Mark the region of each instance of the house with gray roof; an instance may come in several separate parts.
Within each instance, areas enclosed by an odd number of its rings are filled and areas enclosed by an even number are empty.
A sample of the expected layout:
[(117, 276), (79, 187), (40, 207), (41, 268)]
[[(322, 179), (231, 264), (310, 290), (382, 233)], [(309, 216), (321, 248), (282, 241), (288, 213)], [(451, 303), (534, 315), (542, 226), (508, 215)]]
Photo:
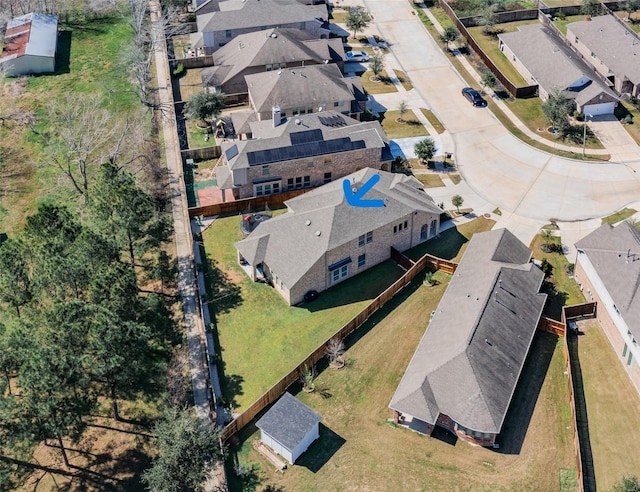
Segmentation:
[(259, 419), (256, 425), (261, 432), (261, 441), (266, 445), (293, 465), (300, 455), (307, 450), (311, 443), (319, 438), (319, 424), (322, 419), (321, 415), (316, 412), (286, 391), (281, 398)]
[(7, 24), (2, 52), (0, 59), (0, 65), (7, 76), (17, 76), (41, 73), (51, 73), (55, 71), (55, 59), (58, 33), (56, 16), (48, 14), (31, 13), (11, 19)]
[(640, 340), (640, 231), (626, 220), (615, 226), (608, 224), (603, 225), (576, 243), (577, 255), (575, 263), (574, 276), (587, 300), (597, 302), (597, 318), (604, 332), (637, 391), (640, 393), (640, 348), (638, 344)]
[(594, 17), (589, 20), (571, 23), (567, 25), (567, 38), (573, 47), (591, 67), (603, 76), (611, 81), (612, 85), (619, 94), (629, 94), (640, 97), (640, 37), (622, 22), (613, 15), (603, 15), (605, 16)]
[(198, 31), (191, 36), (191, 41), (194, 49), (202, 49), (209, 55), (224, 46), (240, 35), (279, 27), (298, 29), (306, 32), (314, 38), (329, 38), (328, 11), (325, 3), (314, 5), (306, 5), (296, 0), (207, 0), (196, 8), (196, 21)]
[(577, 110), (583, 113), (593, 115), (612, 114), (619, 100), (616, 94), (594, 74), (592, 69), (577, 56), (571, 49), (566, 46), (556, 33), (541, 24), (532, 24), (519, 27), (518, 31), (499, 34), (499, 48), (528, 83), (538, 84), (541, 99), (546, 100), (551, 92), (558, 90), (564, 90), (567, 97), (575, 101)]
[[(390, 258), (392, 247), (401, 252), (436, 236), (439, 231), (440, 210), (415, 177), (366, 168), (285, 202), (288, 212), (261, 223), (244, 239), (235, 244), (238, 252), (238, 260), (253, 280), (264, 279), (291, 305), (300, 303), (308, 291), (321, 292)], [(342, 181), (347, 181), (351, 190), (357, 190), (376, 174), (380, 179), (364, 198), (368, 200), (383, 200), (384, 207), (361, 207), (349, 205), (345, 197)]]
[(483, 446), (493, 445), (502, 427), (546, 301), (546, 294), (539, 293), (545, 274), (531, 262), (531, 251), (507, 229), (498, 229), (474, 235), (436, 310), (432, 314), (426, 330), (390, 402), (395, 421), (423, 434), (431, 435), (436, 426), (451, 430), (458, 438)]
[(250, 104), (259, 121), (273, 118), (274, 111), (278, 111), (281, 117), (294, 116), (303, 114), (333, 110), (357, 119), (365, 111), (368, 98), (358, 77), (344, 78), (338, 66), (334, 64), (317, 65), (285, 69), (248, 75), (245, 78), (248, 90)]
[(378, 121), (361, 122), (335, 111), (321, 112), (271, 120), (249, 122), (253, 138), (249, 140), (237, 140), (221, 143), (222, 165), (215, 168), (218, 185), (225, 195), (231, 192), (235, 199), (240, 199), (273, 194), (296, 189), (316, 187), (342, 177), (364, 167), (388, 170), (393, 159), (386, 136)]
[(247, 92), (247, 86), (244, 77), (250, 74), (273, 71), (288, 68), (329, 63), (335, 63), (342, 68), (344, 57), (344, 49), (340, 39), (318, 39), (306, 31), (295, 28), (273, 28), (240, 35), (213, 54), (214, 66), (201, 69), (202, 82), (205, 87), (212, 87), (226, 94), (243, 94)]

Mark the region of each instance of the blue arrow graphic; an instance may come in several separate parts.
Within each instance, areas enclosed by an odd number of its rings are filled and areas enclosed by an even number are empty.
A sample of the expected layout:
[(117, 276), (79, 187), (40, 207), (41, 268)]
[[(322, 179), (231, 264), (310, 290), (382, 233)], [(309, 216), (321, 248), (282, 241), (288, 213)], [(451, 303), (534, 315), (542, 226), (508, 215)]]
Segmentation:
[(343, 187), (346, 200), (351, 206), (360, 207), (371, 207), (375, 208), (384, 206), (384, 201), (376, 199), (374, 200), (364, 200), (363, 197), (380, 179), (379, 175), (375, 174), (354, 193), (351, 191), (351, 184), (348, 179), (343, 181)]

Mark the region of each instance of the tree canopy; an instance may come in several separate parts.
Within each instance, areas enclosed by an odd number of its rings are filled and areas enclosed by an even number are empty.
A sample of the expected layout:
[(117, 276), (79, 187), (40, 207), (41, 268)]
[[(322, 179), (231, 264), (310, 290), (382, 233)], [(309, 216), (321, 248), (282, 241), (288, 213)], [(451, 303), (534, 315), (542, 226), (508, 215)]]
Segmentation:
[(360, 6), (353, 6), (348, 8), (347, 12), (346, 21), (345, 21), (347, 28), (353, 32), (353, 37), (355, 38), (358, 32), (361, 32), (368, 27), (372, 20), (370, 14), (366, 11), (364, 7)]
[(184, 110), (189, 118), (205, 121), (217, 118), (225, 107), (224, 102), (224, 94), (216, 91), (207, 92), (207, 90), (193, 94), (185, 103)]
[(414, 151), (417, 157), (424, 161), (428, 161), (433, 158), (437, 150), (435, 142), (431, 137), (427, 137), (422, 140), (416, 143), (414, 147)]
[(571, 113), (573, 106), (573, 101), (567, 98), (563, 90), (557, 90), (550, 93), (547, 100), (542, 103), (542, 109), (545, 115), (550, 121), (554, 129), (566, 123), (569, 115)]

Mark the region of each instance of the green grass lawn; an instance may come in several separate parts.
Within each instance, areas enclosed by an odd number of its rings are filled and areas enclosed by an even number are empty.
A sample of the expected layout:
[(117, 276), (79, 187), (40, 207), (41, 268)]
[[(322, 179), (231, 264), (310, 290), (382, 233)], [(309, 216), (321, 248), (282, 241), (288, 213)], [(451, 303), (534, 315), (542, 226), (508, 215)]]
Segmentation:
[(563, 19), (557, 18), (553, 21), (554, 25), (566, 36), (567, 30), (567, 24), (580, 21), (584, 21), (586, 17), (584, 14), (578, 14), (580, 15), (568, 16)]
[(179, 79), (180, 100), (187, 101), (193, 94), (203, 91), (202, 80), (200, 73), (200, 69), (187, 69)]
[(421, 111), (431, 124), (437, 132), (438, 134), (442, 134), (445, 130), (444, 126), (442, 124), (439, 120), (433, 113), (432, 111), (427, 109), (421, 108)]
[(619, 105), (616, 109), (616, 116), (618, 113), (631, 114), (633, 123), (623, 125), (623, 128), (628, 132), (638, 145), (640, 145), (640, 110), (634, 106), (627, 102), (622, 101), (622, 107)]
[(606, 223), (611, 224), (615, 224), (635, 214), (638, 210), (627, 208), (625, 208), (609, 216), (602, 218), (601, 223), (604, 224)]
[(401, 138), (427, 136), (428, 133), (424, 126), (416, 118), (412, 111), (407, 111), (404, 116), (405, 121), (401, 123), (397, 121), (400, 116), (400, 112), (396, 110), (385, 111), (381, 124), (388, 138)]
[(439, 174), (414, 174), (415, 177), (423, 184), (425, 188), (430, 188), (441, 187), (445, 186)]
[(324, 292), (311, 305), (300, 307), (289, 307), (274, 289), (264, 284), (252, 282), (236, 262), (236, 251), (233, 243), (242, 238), (239, 228), (240, 215), (217, 219), (203, 235), (209, 265), (206, 269), (209, 298), (222, 298), (214, 304), (217, 312), (219, 346), (224, 370), (222, 381), (223, 392), (228, 401), (234, 400), (235, 409), (243, 410), (308, 354), (360, 311), (374, 298), (402, 275), (403, 271), (389, 260)]
[[(569, 263), (566, 257), (561, 252), (545, 252), (541, 250), (545, 239), (540, 235), (536, 235), (532, 241), (530, 248), (533, 252), (533, 257), (539, 260), (546, 258), (553, 268), (552, 274), (547, 281), (551, 284), (546, 291), (548, 295), (548, 299), (544, 314), (554, 319), (560, 320), (561, 315), (562, 306), (584, 303), (585, 299), (577, 284), (567, 271)], [(555, 236), (551, 239), (551, 244), (559, 245), (561, 242), (561, 237)]]
[(401, 84), (406, 91), (409, 91), (413, 89), (413, 86), (410, 81), (406, 74), (403, 71), (399, 70), (393, 70), (394, 73)]
[(474, 220), (453, 228), (443, 231), (438, 239), (431, 239), (405, 252), (405, 255), (415, 261), (427, 253), (437, 257), (457, 262), (459, 262), (463, 255), (469, 241), (474, 233), (491, 230), (496, 221), (480, 217)]
[(346, 367), (339, 370), (324, 369), (316, 380), (316, 392), (309, 394), (290, 389), (298, 398), (322, 415), (320, 438), (300, 458), (297, 464), (280, 473), (250, 446), (260, 435), (254, 425), (249, 425), (239, 433), (231, 452), (248, 472), (241, 480), (229, 467), (230, 490), (350, 491), (355, 490), (388, 491), (547, 491), (558, 490), (561, 470), (574, 469), (568, 402), (567, 378), (564, 374), (562, 347), (557, 338), (547, 333), (539, 333), (533, 342), (530, 359), (525, 366), (504, 425), (503, 444), (500, 451), (471, 446), (459, 441), (452, 445), (444, 441), (399, 428), (390, 422), (391, 412), (387, 407), (425, 329), (430, 311), (435, 309), (449, 281), (448, 275), (437, 273), (438, 284), (433, 287), (423, 285), (420, 278), (403, 290), (392, 306), (372, 318), (353, 336), (347, 339)]
[(381, 76), (379, 81), (375, 82), (370, 79), (374, 76), (373, 71), (367, 70), (360, 77), (363, 86), (367, 93), (372, 94), (377, 94), (393, 92), (397, 92), (397, 88), (395, 86), (391, 81), (391, 79)]
[[(497, 35), (484, 35), (482, 32), (483, 26), (469, 27), (469, 31), (482, 49), (498, 67), (503, 74), (513, 83), (517, 86), (526, 86), (530, 85), (515, 68), (499, 48), (499, 41)], [(499, 27), (502, 32), (513, 32), (517, 31), (519, 26), (532, 24), (540, 22), (537, 20), (530, 20), (528, 21), (523, 21), (500, 24)]]
[[(216, 140), (213, 134), (207, 133), (197, 128), (195, 121), (187, 119), (186, 121), (189, 149), (207, 147), (212, 147), (216, 145)], [(205, 135), (208, 135), (208, 139), (206, 139)]]
[(589, 435), (597, 489), (609, 491), (624, 473), (639, 476), (640, 464), (640, 453), (629, 451), (637, 448), (637, 444), (640, 439), (640, 399), (614, 351), (598, 323), (594, 320), (580, 322), (580, 329), (585, 335), (576, 337), (589, 425)]

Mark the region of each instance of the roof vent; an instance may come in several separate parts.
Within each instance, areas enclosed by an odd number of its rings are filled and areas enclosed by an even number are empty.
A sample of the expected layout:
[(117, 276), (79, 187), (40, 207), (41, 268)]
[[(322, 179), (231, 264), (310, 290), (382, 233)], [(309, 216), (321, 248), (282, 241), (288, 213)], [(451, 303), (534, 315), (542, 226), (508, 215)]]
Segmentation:
[(302, 123), (300, 119), (295, 119), (295, 124), (297, 125), (301, 125), (301, 123)]
[(306, 226), (310, 226), (311, 224), (311, 220), (307, 219), (305, 223)]
[(321, 232), (322, 231), (319, 230), (315, 231), (315, 235), (319, 237), (320, 235), (321, 237)]
[(485, 340), (484, 340), (486, 344), (490, 345), (488, 346), (493, 346), (493, 345), (489, 340), (485, 338)]
[(270, 37), (273, 39), (276, 39), (277, 37), (277, 33), (273, 32)]

